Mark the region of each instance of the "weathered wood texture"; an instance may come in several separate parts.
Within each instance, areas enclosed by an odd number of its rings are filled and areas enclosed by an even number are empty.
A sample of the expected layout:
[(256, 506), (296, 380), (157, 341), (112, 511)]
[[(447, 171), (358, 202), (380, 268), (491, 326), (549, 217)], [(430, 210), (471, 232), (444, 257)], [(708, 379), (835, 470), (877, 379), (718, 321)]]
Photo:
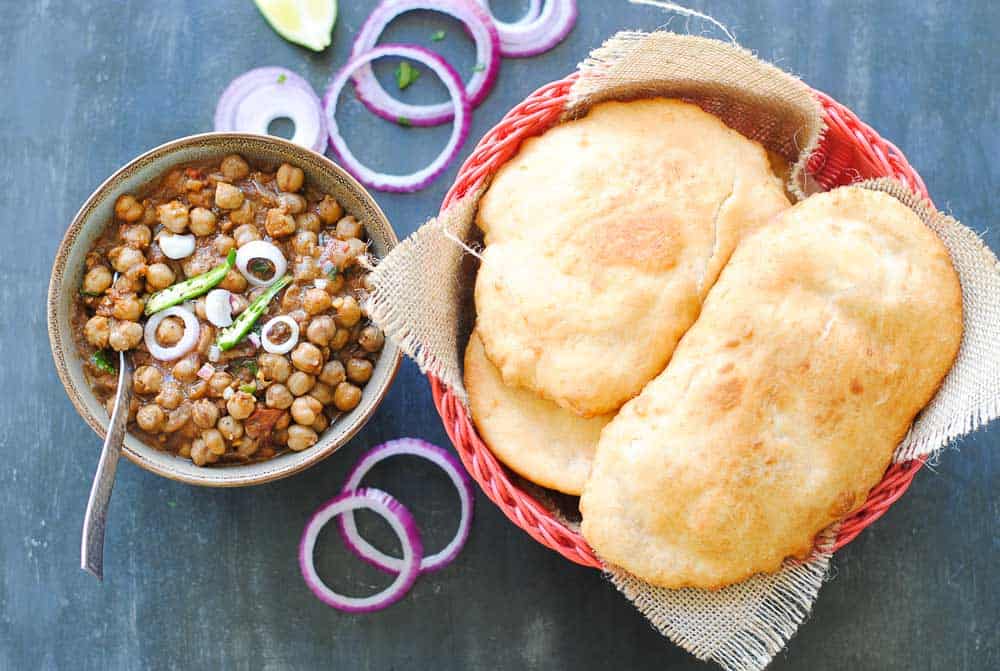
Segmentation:
[[(214, 491), (175, 484), (125, 464), (120, 470), (108, 530), (107, 582), (101, 586), (78, 569), (79, 526), (100, 443), (73, 411), (56, 378), (45, 333), (44, 298), (49, 269), (59, 238), (81, 201), (113, 170), (141, 151), (175, 137), (210, 129), (216, 97), (232, 77), (256, 65), (290, 66), (320, 88), (348, 52), (350, 41), (375, 2), (343, 2), (332, 49), (319, 56), (285, 43), (266, 26), (251, 2), (117, 2), (54, 0), (4, 4), (0, 26), (0, 143), (4, 164), (0, 171), (0, 308), (0, 388), (7, 394), (0, 413), (0, 669), (337, 669), (706, 668), (659, 636), (596, 572), (573, 567), (514, 528), (481, 496), (470, 544), (453, 567), (420, 580), (404, 602), (369, 617), (341, 615), (312, 598), (300, 578), (294, 557), (298, 536), (309, 513), (334, 492), (361, 451), (386, 439), (409, 434), (447, 444), (425, 382), (408, 362), (375, 419), (342, 453), (299, 477), (250, 490)], [(1000, 249), (996, 221), (1000, 112), (1000, 14), (992, 2), (771, 1), (691, 3), (729, 24), (745, 45), (843, 101), (908, 154), (936, 199)], [(1000, 667), (998, 510), (1000, 426), (967, 438), (919, 476), (909, 494), (837, 559), (812, 616), (773, 669), (995, 669)], [(474, 141), (529, 91), (567, 72), (608, 34), (623, 28), (708, 30), (705, 25), (616, 1), (581, 0), (580, 22), (568, 40), (544, 57), (504, 61), (497, 88), (475, 115)], [(344, 96), (342, 122), (362, 158), (389, 169), (415, 168), (436, 153), (448, 129), (406, 130), (373, 118)], [(370, 478), (413, 506), (431, 545), (448, 537), (456, 504), (433, 469), (402, 461), (378, 470)], [(441, 47), (463, 73), (474, 67), (473, 49), (457, 24), (425, 12), (393, 23), (388, 38), (426, 43), (439, 26), (449, 31)], [(378, 196), (401, 236), (437, 210), (455, 167), (420, 194)], [(342, 586), (386, 581), (340, 551), (336, 537), (323, 536), (321, 571)], [(405, 97), (441, 96), (441, 87), (426, 73)], [(511, 17), (520, 3), (496, 1)]]

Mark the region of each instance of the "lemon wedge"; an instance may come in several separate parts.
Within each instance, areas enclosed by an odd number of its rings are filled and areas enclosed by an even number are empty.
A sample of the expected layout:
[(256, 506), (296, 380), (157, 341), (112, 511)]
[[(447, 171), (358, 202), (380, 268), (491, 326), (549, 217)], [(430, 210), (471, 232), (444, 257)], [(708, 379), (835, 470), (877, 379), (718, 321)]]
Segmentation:
[(337, 0), (255, 0), (256, 5), (273, 29), (286, 40), (318, 52), (330, 45), (332, 29), (337, 17)]

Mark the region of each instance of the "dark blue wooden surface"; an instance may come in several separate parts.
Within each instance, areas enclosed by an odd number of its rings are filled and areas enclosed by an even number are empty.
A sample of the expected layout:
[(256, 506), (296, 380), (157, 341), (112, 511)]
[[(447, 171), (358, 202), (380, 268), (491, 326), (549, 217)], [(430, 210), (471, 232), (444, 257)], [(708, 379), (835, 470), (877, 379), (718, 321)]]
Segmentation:
[[(5, 0), (0, 25), (0, 153), (0, 224), (4, 234), (0, 252), (0, 387), (5, 393), (0, 425), (0, 669), (339, 669), (705, 668), (657, 634), (596, 572), (575, 567), (529, 540), (481, 496), (471, 540), (454, 566), (421, 580), (403, 602), (380, 614), (352, 617), (329, 610), (306, 591), (294, 560), (299, 532), (311, 511), (336, 491), (348, 468), (363, 450), (386, 439), (410, 434), (446, 444), (426, 383), (409, 362), (371, 424), (341, 453), (299, 477), (250, 490), (214, 491), (172, 483), (126, 464), (121, 467), (110, 519), (105, 585), (77, 569), (80, 522), (100, 444), (67, 401), (50, 361), (43, 306), (49, 269), (60, 236), (80, 203), (108, 174), (138, 153), (168, 139), (210, 129), (215, 100), (230, 78), (256, 65), (282, 65), (301, 73), (319, 88), (344, 60), (353, 36), (375, 2), (343, 2), (331, 49), (318, 56), (280, 40), (248, 2), (54, 0), (21, 4)], [(996, 220), (1000, 114), (1000, 12), (992, 2), (773, 1), (692, 3), (730, 25), (744, 45), (846, 103), (907, 153), (937, 201), (1000, 248)], [(812, 615), (772, 669), (995, 669), (1000, 667), (998, 563), (998, 426), (966, 438), (920, 474), (909, 493), (879, 522), (837, 557)], [(475, 115), (472, 141), (532, 89), (566, 73), (606, 36), (622, 28), (706, 30), (705, 25), (616, 1), (581, 0), (580, 22), (568, 40), (544, 57), (504, 61), (497, 88)], [(344, 96), (341, 121), (361, 158), (386, 169), (416, 168), (436, 153), (448, 129), (406, 130), (373, 118)], [(417, 463), (399, 462), (376, 471), (369, 480), (394, 492), (415, 510), (431, 546), (448, 537), (456, 506), (442, 477)], [(449, 31), (440, 47), (463, 73), (474, 67), (473, 50), (457, 24), (423, 12), (392, 24), (388, 38), (426, 43), (439, 26)], [(377, 196), (400, 234), (405, 236), (436, 211), (454, 169), (419, 194)], [(333, 535), (321, 537), (320, 572), (345, 589), (387, 584), (342, 551)], [(413, 101), (442, 95), (428, 74), (405, 93)], [(497, 0), (497, 11), (512, 17), (520, 2)]]

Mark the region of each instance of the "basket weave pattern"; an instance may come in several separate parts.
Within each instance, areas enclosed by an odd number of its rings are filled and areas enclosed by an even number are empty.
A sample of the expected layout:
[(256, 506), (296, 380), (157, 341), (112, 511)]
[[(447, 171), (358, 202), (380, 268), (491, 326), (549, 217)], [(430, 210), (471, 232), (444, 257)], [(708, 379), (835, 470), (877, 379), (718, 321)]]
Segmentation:
[[(449, 436), (466, 468), (487, 495), (509, 519), (538, 542), (580, 565), (601, 569), (602, 564), (579, 532), (568, 527), (515, 482), (479, 436), (464, 405), (435, 376), (429, 376), (434, 401)], [(921, 195), (928, 197), (925, 185), (898, 148), (882, 138), (848, 109), (825, 94), (815, 91), (823, 109), (827, 131), (807, 165), (807, 173), (824, 190), (870, 178), (895, 177)], [(442, 205), (442, 210), (481, 185), (517, 152), (523, 139), (544, 133), (561, 118), (570, 88), (577, 77), (575, 73), (566, 78), (543, 86), (507, 113), (501, 121), (485, 135), (462, 166)], [(926, 459), (922, 458), (890, 465), (883, 479), (871, 492), (865, 504), (841, 525), (834, 549), (840, 549), (884, 514), (905, 492)]]

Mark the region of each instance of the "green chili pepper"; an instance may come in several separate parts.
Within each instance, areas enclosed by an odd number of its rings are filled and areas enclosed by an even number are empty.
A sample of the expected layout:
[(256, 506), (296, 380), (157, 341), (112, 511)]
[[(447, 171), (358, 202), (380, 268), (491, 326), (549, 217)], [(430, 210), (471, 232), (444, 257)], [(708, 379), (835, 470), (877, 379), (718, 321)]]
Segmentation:
[(261, 315), (266, 311), (271, 300), (285, 287), (292, 282), (292, 278), (286, 275), (270, 286), (247, 307), (236, 319), (232, 324), (221, 331), (217, 340), (217, 344), (222, 351), (229, 350), (238, 344), (250, 331)]
[(102, 349), (94, 352), (91, 358), (91, 361), (96, 368), (105, 373), (114, 374), (117, 370), (114, 364), (112, 363), (108, 353)]
[(220, 283), (234, 266), (236, 259), (236, 250), (230, 250), (225, 261), (211, 270), (171, 286), (155, 293), (148, 300), (145, 307), (145, 314), (149, 316), (165, 309), (179, 304), (187, 300), (198, 297), (206, 293)]
[(250, 394), (254, 394), (256, 392), (257, 388), (255, 383), (247, 383), (246, 384), (242, 384), (239, 388), (242, 392)]

